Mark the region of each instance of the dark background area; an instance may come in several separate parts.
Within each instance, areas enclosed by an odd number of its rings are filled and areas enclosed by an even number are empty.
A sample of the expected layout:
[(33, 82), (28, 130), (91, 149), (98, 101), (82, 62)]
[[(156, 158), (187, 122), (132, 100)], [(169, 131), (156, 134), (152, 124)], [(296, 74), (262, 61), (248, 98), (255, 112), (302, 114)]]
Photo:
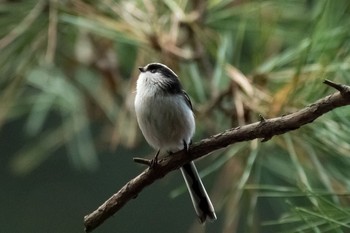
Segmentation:
[[(105, 152), (100, 154), (100, 164), (98, 170), (94, 172), (80, 171), (70, 166), (64, 147), (53, 154), (33, 172), (24, 176), (15, 175), (10, 169), (9, 162), (12, 154), (25, 144), (25, 139), (22, 132), (22, 122), (18, 120), (7, 125), (0, 132), (1, 163), (0, 176), (1, 191), (0, 196), (1, 215), (0, 220), (1, 232), (48, 232), (52, 233), (73, 232), (84, 232), (83, 217), (94, 210), (127, 182), (141, 172), (145, 168), (133, 162), (132, 157), (143, 155), (144, 151), (152, 152), (150, 148), (131, 149), (119, 148), (115, 153)], [(151, 186), (146, 188), (137, 198), (131, 201), (94, 232), (167, 232), (171, 233), (186, 232), (194, 224), (199, 226), (188, 193), (172, 199), (169, 195), (172, 190), (184, 184), (180, 172), (176, 171), (163, 179), (156, 182)], [(213, 225), (207, 224), (209, 229), (214, 229), (220, 224), (220, 220)]]

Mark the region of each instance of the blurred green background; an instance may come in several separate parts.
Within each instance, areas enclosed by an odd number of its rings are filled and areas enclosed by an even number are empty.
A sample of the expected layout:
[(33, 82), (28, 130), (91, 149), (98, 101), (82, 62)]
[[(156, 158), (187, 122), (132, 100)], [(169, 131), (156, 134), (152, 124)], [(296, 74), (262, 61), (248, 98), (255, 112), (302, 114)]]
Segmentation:
[[(221, 0), (167, 0), (163, 1), (151, 0), (125, 1), (109, 0), (92, 1), (74, 0), (0, 0), (0, 185), (0, 220), (1, 232), (83, 232), (83, 218), (145, 168), (132, 162), (132, 156), (151, 156), (154, 152), (145, 142), (138, 128), (133, 108), (134, 89), (139, 67), (151, 62), (162, 62), (172, 68), (179, 76), (194, 105), (197, 127), (194, 142), (229, 128), (259, 120), (259, 114), (271, 118), (295, 111), (335, 91), (321, 83), (325, 78), (350, 85), (350, 2), (346, 0)], [(227, 233), (290, 232), (350, 232), (350, 171), (350, 108), (344, 107), (327, 114), (301, 129), (275, 137), (263, 144), (257, 140), (237, 144), (216, 152), (197, 162), (201, 174), (217, 211), (218, 221), (202, 226), (198, 223), (179, 171), (174, 172), (146, 189), (113, 217), (107, 220), (96, 232), (219, 232)]]

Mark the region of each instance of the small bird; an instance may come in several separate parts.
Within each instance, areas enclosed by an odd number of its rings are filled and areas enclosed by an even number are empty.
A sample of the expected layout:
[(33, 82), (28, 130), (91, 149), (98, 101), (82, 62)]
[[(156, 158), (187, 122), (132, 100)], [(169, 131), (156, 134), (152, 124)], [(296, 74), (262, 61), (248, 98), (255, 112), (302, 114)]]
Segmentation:
[[(151, 63), (143, 67), (139, 67), (140, 74), (137, 81), (135, 102), (134, 102), (137, 120), (140, 128), (148, 144), (158, 151), (153, 161), (156, 163), (160, 151), (164, 152), (173, 153), (183, 149), (187, 150), (195, 130), (195, 121), (191, 102), (189, 97), (183, 89), (181, 84), (176, 74), (169, 68), (165, 65), (160, 63)], [(201, 223), (205, 223), (206, 219), (212, 220), (216, 220), (216, 216), (215, 211), (195, 166), (193, 161), (180, 168), (190, 194), (193, 205)]]

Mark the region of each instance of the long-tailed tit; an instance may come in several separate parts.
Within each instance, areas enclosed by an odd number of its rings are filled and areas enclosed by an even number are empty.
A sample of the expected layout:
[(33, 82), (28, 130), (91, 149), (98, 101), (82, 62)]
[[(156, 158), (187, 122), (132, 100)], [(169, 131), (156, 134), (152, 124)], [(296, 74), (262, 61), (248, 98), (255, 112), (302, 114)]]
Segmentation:
[[(137, 82), (136, 90), (135, 107), (138, 124), (146, 140), (154, 149), (158, 150), (155, 161), (160, 151), (171, 153), (184, 149), (187, 149), (195, 130), (195, 122), (190, 99), (184, 90), (176, 74), (169, 68), (165, 65), (160, 63), (151, 63), (143, 67), (139, 67), (140, 73)], [(216, 215), (212, 204), (199, 176), (193, 161), (181, 167), (181, 171), (186, 183), (196, 212), (201, 222), (205, 222), (207, 218), (210, 220), (216, 220)]]

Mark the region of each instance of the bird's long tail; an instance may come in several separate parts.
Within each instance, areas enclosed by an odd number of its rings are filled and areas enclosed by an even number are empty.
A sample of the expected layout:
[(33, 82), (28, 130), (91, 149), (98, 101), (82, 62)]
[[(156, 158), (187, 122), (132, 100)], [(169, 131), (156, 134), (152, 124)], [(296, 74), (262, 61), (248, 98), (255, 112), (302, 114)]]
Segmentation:
[(181, 169), (182, 174), (184, 178), (188, 189), (196, 212), (199, 218), (201, 223), (205, 222), (207, 218), (212, 221), (216, 220), (216, 216), (215, 211), (208, 195), (196, 169), (194, 162), (189, 163), (184, 165)]

